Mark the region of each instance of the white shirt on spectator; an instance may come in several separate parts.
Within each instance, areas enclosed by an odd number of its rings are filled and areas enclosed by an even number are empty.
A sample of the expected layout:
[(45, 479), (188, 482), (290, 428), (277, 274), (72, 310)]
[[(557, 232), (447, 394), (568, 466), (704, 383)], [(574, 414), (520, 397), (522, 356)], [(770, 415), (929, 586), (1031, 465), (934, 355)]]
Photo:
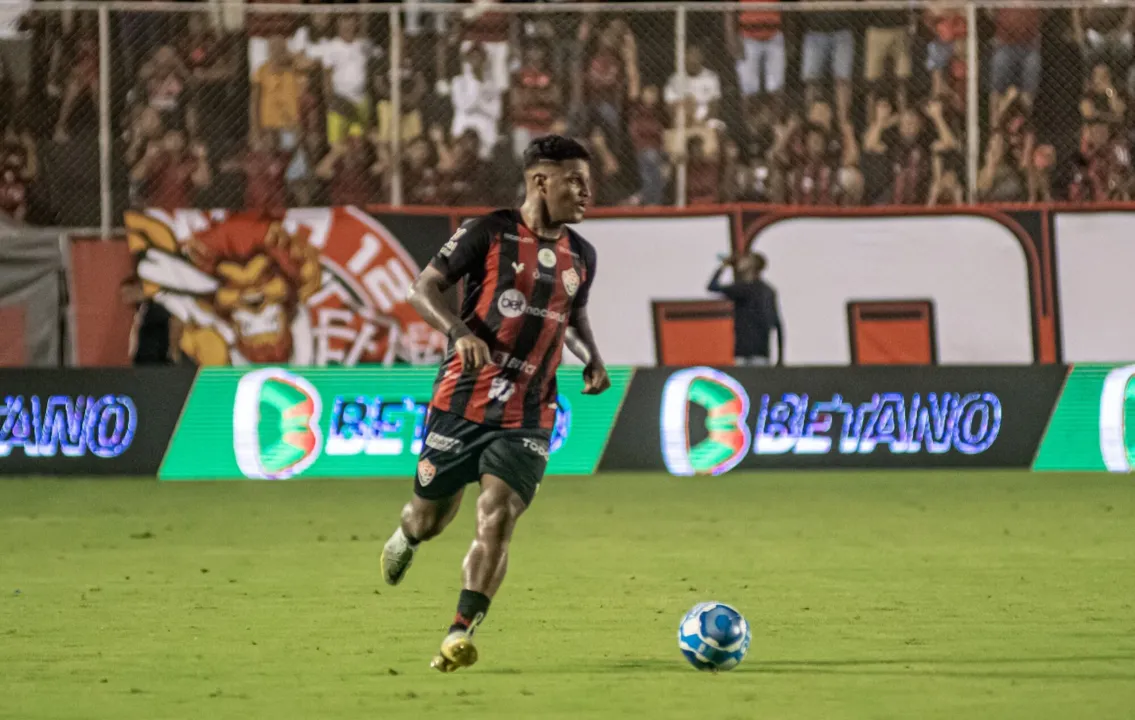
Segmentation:
[(470, 69), (451, 79), (451, 97), (454, 113), (451, 130), (454, 139), (469, 129), (473, 129), (479, 136), (481, 143), (480, 154), (483, 159), (489, 156), (499, 137), (497, 127), (502, 114), (502, 92), (489, 76), (483, 80), (476, 78)]
[(308, 58), (315, 61), (322, 61), (322, 53), (326, 45), (329, 41), (325, 39), (316, 41), (312, 41), (310, 30), (307, 26), (302, 26), (288, 40), (287, 44), (289, 52), (295, 55), (304, 55)]
[(318, 50), (318, 58), (322, 63), (324, 68), (331, 70), (332, 88), (335, 94), (348, 99), (355, 103), (361, 103), (366, 98), (368, 74), (368, 61), (375, 54), (372, 44), (367, 40), (358, 38), (351, 42), (336, 37), (322, 43)]
[(23, 38), (28, 34), (18, 29), (20, 18), (32, 9), (32, 0), (6, 0), (0, 3), (0, 39), (5, 40)]
[[(694, 121), (699, 122), (704, 122), (709, 119), (709, 107), (712, 102), (720, 100), (722, 96), (721, 86), (719, 76), (709, 68), (704, 68), (697, 76), (687, 76), (687, 81), (685, 97), (694, 99), (696, 105)], [(667, 104), (679, 103), (683, 98), (679, 88), (680, 77), (675, 73), (668, 81), (664, 91), (664, 99)]]

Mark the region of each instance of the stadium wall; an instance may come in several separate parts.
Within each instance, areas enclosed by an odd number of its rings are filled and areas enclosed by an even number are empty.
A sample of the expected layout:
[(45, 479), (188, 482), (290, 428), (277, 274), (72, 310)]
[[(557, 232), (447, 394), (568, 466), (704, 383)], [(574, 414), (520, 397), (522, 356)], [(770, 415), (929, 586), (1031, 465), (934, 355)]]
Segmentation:
[[(722, 256), (750, 247), (769, 256), (768, 279), (778, 288), (785, 329), (784, 362), (792, 367), (879, 364), (997, 365), (1120, 362), (1135, 359), (1135, 334), (1116, 331), (1115, 319), (1135, 312), (1135, 290), (1125, 273), (1135, 262), (1135, 211), (1129, 207), (1083, 211), (1044, 206), (983, 207), (944, 211), (897, 209), (830, 210), (733, 205), (669, 211), (598, 210), (584, 231), (599, 249), (600, 266), (593, 296), (595, 333), (610, 362), (632, 366), (718, 364), (728, 361), (732, 325), (728, 305), (705, 289)], [(463, 220), (481, 209), (372, 208), (365, 212), (355, 208), (291, 209), (280, 224), (264, 218), (194, 210), (127, 213), (127, 242), (73, 243), (71, 287), (75, 308), (100, 307), (100, 312), (77, 312), (74, 333), (78, 365), (128, 365), (129, 307), (106, 303), (107, 293), (133, 270), (143, 277), (145, 292), (191, 326), (201, 364), (243, 364), (239, 323), (210, 297), (232, 280), (193, 259), (188, 251), (189, 240), (211, 244), (243, 263), (258, 255), (295, 255), (316, 269), (284, 273), (294, 298), (280, 304), (288, 336), (264, 362), (323, 366), (403, 362), (428, 365), (436, 362), (444, 340), (427, 328), (404, 300), (406, 285)], [(881, 334), (900, 352), (873, 352), (866, 340)]]
[[(584, 395), (579, 368), (561, 368), (559, 405), (549, 468), (550, 475), (582, 475), (602, 471), (666, 471), (676, 476), (719, 475), (733, 470), (857, 468), (1019, 468), (1129, 472), (1135, 457), (1135, 435), (1128, 432), (1128, 417), (1135, 417), (1134, 365), (809, 368), (611, 368), (612, 390), (598, 397)], [(0, 370), (0, 476), (144, 475), (173, 481), (202, 480), (361, 478), (409, 478), (413, 473), (424, 438), (424, 422), (434, 371), (427, 368), (332, 368), (267, 366), (254, 368), (146, 369)]]

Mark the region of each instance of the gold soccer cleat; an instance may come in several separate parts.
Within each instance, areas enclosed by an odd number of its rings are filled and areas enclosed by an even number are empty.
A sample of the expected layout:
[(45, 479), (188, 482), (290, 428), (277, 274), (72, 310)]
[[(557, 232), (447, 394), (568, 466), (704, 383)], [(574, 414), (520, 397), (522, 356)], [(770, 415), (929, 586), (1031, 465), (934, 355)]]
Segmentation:
[(453, 672), (461, 668), (472, 666), (478, 661), (478, 651), (473, 643), (471, 631), (453, 631), (442, 641), (440, 652), (431, 663), (431, 667), (442, 672)]

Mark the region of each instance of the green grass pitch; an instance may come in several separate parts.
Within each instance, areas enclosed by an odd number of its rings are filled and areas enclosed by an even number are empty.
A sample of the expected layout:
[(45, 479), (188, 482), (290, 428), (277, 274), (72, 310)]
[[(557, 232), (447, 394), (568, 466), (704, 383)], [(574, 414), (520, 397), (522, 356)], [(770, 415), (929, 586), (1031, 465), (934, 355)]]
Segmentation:
[[(676, 479), (648, 474), (549, 479), (517, 532), (508, 578), (478, 637), (482, 662), (470, 670), (444, 677), (427, 667), (457, 602), (460, 560), (469, 543), (473, 519), (470, 501), (445, 536), (425, 547), (401, 588), (387, 588), (379, 577), (378, 554), (411, 487), (408, 481), (165, 484), (135, 480), (0, 480), (0, 718), (168, 718), (461, 718), (622, 718), (809, 719), (878, 718), (1035, 720), (1135, 718), (1135, 486), (1130, 478), (1095, 475), (951, 472), (733, 474), (720, 479)], [(676, 624), (694, 602), (715, 599), (735, 604), (751, 622), (754, 638), (747, 660), (731, 674), (701, 674), (687, 666), (676, 648)]]

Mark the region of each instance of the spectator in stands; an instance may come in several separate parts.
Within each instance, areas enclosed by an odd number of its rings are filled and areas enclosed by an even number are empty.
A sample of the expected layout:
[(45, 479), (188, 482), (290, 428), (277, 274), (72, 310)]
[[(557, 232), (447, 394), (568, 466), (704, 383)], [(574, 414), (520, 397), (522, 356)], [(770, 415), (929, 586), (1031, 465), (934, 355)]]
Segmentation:
[(123, 139), (126, 145), (124, 160), (128, 168), (134, 168), (144, 156), (151, 144), (160, 145), (161, 141), (165, 134), (161, 116), (157, 110), (146, 105), (140, 105), (132, 108), (130, 117), (127, 123), (127, 129), (123, 134)]
[[(614, 18), (603, 28), (589, 53), (584, 74), (585, 97), (584, 104), (585, 113), (576, 120), (585, 125), (595, 122), (603, 122), (607, 133), (619, 132), (623, 127), (623, 114), (628, 97), (637, 97), (640, 89), (636, 40), (625, 21)], [(576, 114), (581, 115), (577, 107)]]
[(521, 157), (525, 149), (533, 139), (549, 133), (552, 125), (563, 113), (563, 96), (561, 84), (556, 81), (548, 57), (547, 48), (543, 43), (532, 42), (525, 46), (522, 66), (514, 76), (510, 91), (510, 119), (512, 127), (512, 151), (516, 157)]
[(741, 7), (740, 13), (724, 12), (726, 46), (734, 59), (743, 104), (742, 110), (745, 117), (753, 112), (756, 98), (763, 93), (770, 95), (778, 95), (784, 87), (786, 64), (786, 51), (780, 11), (761, 6), (772, 0), (738, 0)]
[(964, 204), (965, 190), (960, 178), (965, 175), (965, 162), (961, 153), (955, 152), (940, 155), (935, 157), (933, 163), (933, 177), (929, 194), (928, 207), (958, 206)]
[(335, 206), (356, 206), (363, 207), (376, 200), (381, 165), (374, 149), (366, 140), (361, 127), (352, 127), (344, 141), (332, 146), (330, 152), (320, 161), (316, 171), (317, 176), (328, 183), (330, 203)]
[(249, 78), (254, 78), (260, 67), (269, 59), (269, 39), (277, 37), (290, 38), (298, 29), (302, 16), (294, 13), (278, 13), (259, 11), (255, 6), (259, 4), (300, 4), (303, 0), (246, 0), (244, 4), (244, 29), (247, 36)]
[(686, 171), (687, 203), (692, 206), (721, 203), (725, 198), (724, 179), (731, 175), (732, 169), (728, 168), (724, 172), (718, 156), (708, 155), (704, 138), (700, 136), (689, 137), (687, 145)]
[(188, 70), (174, 48), (168, 45), (164, 45), (157, 48), (149, 60), (140, 68), (138, 80), (145, 94), (147, 104), (162, 113), (164, 125), (173, 128), (185, 128), (185, 92), (189, 78)]
[(5, 131), (0, 147), (0, 211), (9, 218), (22, 223), (27, 217), (29, 208), (30, 188), (36, 177), (38, 168), (35, 143), (30, 133), (19, 133), (14, 126), (9, 126)]
[(329, 13), (313, 13), (305, 17), (303, 21), (287, 41), (287, 46), (297, 70), (306, 71), (319, 65), (321, 53), (326, 44), (336, 37), (335, 16)]
[(664, 135), (666, 127), (666, 113), (661, 105), (658, 87), (650, 84), (642, 90), (641, 97), (633, 101), (628, 110), (628, 124), (630, 140), (638, 162), (639, 177), (641, 183), (635, 204), (646, 206), (660, 206), (665, 200), (665, 178)]
[(286, 148), (294, 147), (298, 142), (300, 103), (300, 74), (295, 68), (284, 38), (280, 36), (273, 36), (268, 43), (268, 60), (255, 72), (251, 87), (250, 122), (252, 133), (268, 132), (279, 133), (281, 144)]
[(863, 177), (858, 167), (859, 151), (851, 124), (844, 124), (837, 130), (829, 105), (817, 101), (810, 109), (805, 125), (795, 116), (780, 130), (773, 153), (777, 163), (778, 185), (783, 184), (783, 198), (787, 203), (795, 205), (857, 205), (863, 196)]
[(592, 128), (585, 142), (592, 152), (592, 193), (597, 206), (617, 206), (625, 204), (635, 195), (639, 188), (639, 180), (636, 166), (624, 161), (630, 154), (629, 140), (624, 140), (625, 134), (609, 133), (604, 123), (597, 123)]
[(933, 34), (933, 38), (927, 45), (926, 67), (931, 75), (931, 95), (938, 98), (949, 92), (954, 92), (959, 99), (965, 97), (964, 88), (966, 72), (965, 59), (966, 55), (965, 40), (967, 33), (966, 21), (963, 9), (947, 0), (935, 0), (941, 7), (930, 7), (924, 10), (923, 20)]
[(825, 12), (800, 12), (800, 20), (804, 28), (801, 68), (801, 79), (806, 85), (806, 102), (810, 105), (820, 98), (820, 84), (829, 72), (834, 82), (837, 113), (841, 125), (850, 121), (851, 96), (851, 79), (855, 62), (855, 35), (852, 28), (860, 15), (850, 11), (829, 11)]
[(170, 129), (166, 133), (161, 143), (152, 142), (148, 145), (144, 155), (131, 171), (131, 178), (142, 185), (145, 206), (167, 209), (193, 208), (195, 192), (209, 185), (212, 177), (206, 149), (201, 145), (195, 145), (189, 152), (184, 130)]
[(779, 196), (778, 189), (774, 186), (779, 178), (774, 175), (772, 162), (778, 129), (776, 108), (770, 103), (765, 103), (758, 106), (745, 117), (745, 133), (739, 148), (739, 157), (734, 170), (734, 190), (738, 200), (757, 202), (767, 202)]
[[(401, 117), (400, 122), (400, 139), (404, 144), (424, 134), (424, 119), (422, 105), (427, 93), (427, 83), (423, 72), (414, 65), (413, 58), (408, 55), (403, 55), (399, 72)], [(378, 68), (372, 78), (372, 91), (376, 100), (377, 134), (375, 139), (382, 144), (391, 143), (394, 133), (394, 113), (388, 72), (386, 68)]]
[(1113, 74), (1125, 79), (1129, 92), (1135, 90), (1132, 86), (1135, 79), (1130, 73), (1133, 57), (1133, 32), (1135, 28), (1135, 6), (1114, 5), (1110, 3), (1072, 9), (1073, 31), (1090, 68), (1100, 64), (1108, 64)]
[(244, 123), (237, 120), (243, 114), (244, 98), (236, 93), (232, 82), (237, 74), (237, 58), (231, 43), (212, 27), (206, 13), (194, 12), (189, 15), (186, 33), (179, 43), (181, 56), (188, 72), (189, 94), (186, 119), (191, 136), (203, 142), (210, 148), (220, 148), (234, 138), (244, 139)]
[(1023, 167), (1010, 151), (1005, 132), (998, 130), (991, 135), (982, 167), (978, 179), (978, 192), (981, 200), (989, 202), (1026, 202), (1029, 194), (1027, 167)]
[(684, 94), (681, 89), (682, 78), (676, 73), (669, 79), (664, 92), (665, 100), (670, 109), (672, 119), (676, 124), (679, 114), (684, 114), (687, 130), (709, 129), (715, 131), (725, 128), (720, 119), (722, 95), (721, 85), (719, 76), (705, 65), (701, 48), (692, 44), (686, 51), (686, 86)]
[(291, 161), (291, 153), (280, 149), (277, 134), (273, 131), (263, 130), (251, 133), (247, 150), (239, 157), (224, 164), (223, 169), (237, 172), (244, 176), (244, 209), (254, 211), (279, 211), (287, 207), (288, 198), (286, 178), (286, 173)]
[[(479, 45), (486, 57), (488, 73), (487, 77), (498, 88), (502, 90), (508, 87), (510, 74), (510, 37), (519, 37), (519, 31), (516, 27), (517, 14), (494, 12), (488, 9), (497, 0), (458, 0), (466, 6), (461, 15), (461, 40), (460, 51), (464, 56), (466, 65), (470, 62), (469, 50)], [(464, 73), (468, 68), (462, 67)]]
[(451, 98), (453, 109), (451, 135), (457, 139), (470, 130), (478, 135), (481, 158), (486, 160), (499, 139), (499, 124), (502, 113), (502, 90), (488, 73), (485, 51), (479, 46), (473, 46), (466, 55), (465, 70), (451, 81)]
[(930, 134), (925, 117), (919, 109), (911, 107), (896, 113), (889, 100), (879, 100), (874, 115), (874, 121), (865, 134), (863, 142), (863, 169), (868, 188), (869, 204), (924, 205), (928, 202), (932, 173)]
[(1097, 120), (1113, 126), (1121, 126), (1125, 124), (1127, 105), (1125, 93), (1115, 87), (1109, 65), (1101, 63), (1094, 66), (1086, 83), (1080, 103), (1080, 110), (1083, 121)]
[[(99, 46), (97, 13), (90, 11), (77, 12), (74, 28), (52, 50), (48, 80), (48, 85), (63, 89), (59, 115), (54, 128), (54, 138), (56, 142), (66, 142), (70, 139), (72, 118), (79, 103), (85, 100), (90, 111), (82, 116), (92, 118), (97, 116), (99, 85)], [(87, 123), (92, 130), (96, 123)]]
[(859, 14), (870, 22), (865, 32), (864, 59), (864, 76), (869, 88), (867, 100), (867, 121), (869, 125), (874, 121), (873, 112), (878, 107), (877, 100), (881, 94), (881, 86), (890, 69), (889, 84), (893, 84), (896, 110), (901, 113), (907, 109), (907, 85), (912, 73), (912, 60), (911, 39), (914, 19), (910, 9), (885, 9)]
[(315, 172), (327, 152), (325, 145), (326, 133), (320, 132), (302, 132), (300, 143), (285, 176), (287, 181), (290, 194), (297, 206), (304, 207), (315, 205), (326, 204), (327, 200), (322, 190), (323, 186), (321, 179)]
[(33, 3), (29, 0), (12, 0), (0, 6), (0, 77), (11, 84), (11, 88), (17, 102), (22, 102), (27, 96), (31, 76), (32, 54), (32, 38), (25, 17), (32, 9)]
[(1041, 29), (1043, 21), (1043, 10), (1038, 7), (1006, 8), (989, 10), (994, 24), (993, 51), (991, 61), (991, 93), (989, 102), (990, 126), (994, 125), (993, 118), (1001, 112), (1001, 105), (1012, 87), (1015, 91), (1015, 96), (1019, 96), (1026, 107), (1031, 109), (1040, 81), (1042, 63), (1041, 56)]
[(483, 159), (484, 155), (480, 137), (474, 129), (468, 129), (456, 138), (452, 150), (447, 152), (441, 159), (442, 177), (441, 196), (442, 204), (453, 206), (474, 206), (486, 204), (491, 187), (490, 179), (487, 175), (487, 167)]
[(411, 140), (406, 148), (403, 164), (402, 177), (404, 192), (404, 202), (411, 205), (440, 205), (441, 177), (438, 168), (438, 158), (436, 150), (430, 139), (423, 135)]
[(1073, 202), (1099, 202), (1128, 200), (1132, 198), (1130, 150), (1125, 140), (1100, 118), (1086, 120), (1083, 128), (1081, 146), (1078, 154), (1074, 160), (1067, 191), (1067, 199)]
[(341, 15), (336, 20), (338, 35), (323, 44), (318, 53), (324, 72), (324, 98), (327, 104), (327, 126), (328, 142), (333, 146), (341, 144), (349, 133), (364, 132), (370, 121), (370, 101), (368, 97), (369, 65), (372, 58), (380, 55), (368, 39), (359, 34), (359, 19), (353, 15)]

